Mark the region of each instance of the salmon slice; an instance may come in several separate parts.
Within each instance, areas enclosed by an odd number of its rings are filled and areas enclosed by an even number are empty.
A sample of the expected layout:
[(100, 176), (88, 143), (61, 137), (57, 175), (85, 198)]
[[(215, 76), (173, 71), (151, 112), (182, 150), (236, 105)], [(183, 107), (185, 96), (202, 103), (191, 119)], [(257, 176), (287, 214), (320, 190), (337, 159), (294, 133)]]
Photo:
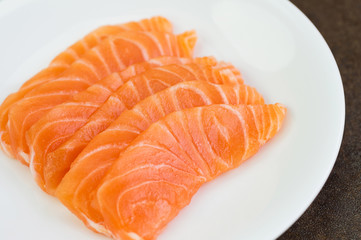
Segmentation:
[[(151, 31), (172, 33), (173, 29), (172, 24), (164, 17), (157, 16), (147, 19), (143, 19), (139, 21), (132, 21), (127, 23), (115, 25), (108, 25), (102, 26), (96, 29), (88, 34), (80, 40), (75, 43), (62, 52), (53, 59), (49, 65), (49, 67), (61, 67), (66, 69), (74, 62), (80, 58), (89, 50), (96, 46), (102, 41), (110, 36), (116, 35), (124, 31)], [(32, 78), (23, 84), (21, 88), (27, 87), (33, 85), (40, 80)], [(43, 71), (40, 73), (44, 73)]]
[(205, 105), (226, 103), (224, 104), (264, 104), (262, 96), (255, 89), (245, 85), (222, 85), (214, 84), (202, 81), (192, 81), (177, 84), (165, 90), (151, 96), (140, 102), (132, 109), (124, 112), (104, 131), (94, 138), (79, 155), (61, 182), (56, 192), (56, 196), (75, 214), (84, 221), (87, 226), (94, 227), (98, 225), (97, 230), (101, 232), (103, 220), (94, 198), (96, 192), (97, 186), (113, 162), (118, 158), (120, 153), (142, 132), (147, 129), (150, 125), (170, 113), (184, 109)]
[(97, 45), (103, 40), (108, 37), (116, 35), (124, 31), (148, 31), (163, 32), (172, 33), (173, 29), (172, 24), (165, 18), (160, 16), (156, 16), (148, 19), (144, 19), (139, 21), (132, 21), (124, 24), (114, 25), (108, 25), (102, 26), (93, 31), (87, 35), (82, 39), (71, 46), (66, 50), (57, 56), (53, 59), (50, 65), (65, 65), (69, 67), (76, 60), (87, 51)]
[[(65, 117), (65, 123), (55, 119), (51, 122), (47, 121), (39, 128), (32, 128), (29, 132), (28, 139), (31, 144), (30, 148), (31, 154), (30, 166), (37, 181), (44, 190), (52, 194), (63, 177), (69, 169), (72, 162), (80, 152), (94, 136), (103, 130), (125, 110), (131, 108), (138, 102), (151, 95), (177, 83), (194, 80), (200, 80), (218, 83), (234, 83), (243, 82), (240, 73), (231, 65), (223, 63), (217, 64), (213, 58), (196, 58), (194, 63), (184, 65), (182, 64), (175, 64), (159, 67), (148, 71), (129, 80), (113, 94), (109, 98), (89, 119), (83, 116), (83, 113), (75, 113)], [(75, 132), (75, 129), (80, 121), (85, 125)]]
[(85, 54), (84, 57), (73, 63), (70, 68), (66, 71), (58, 78), (41, 85), (29, 92), (24, 98), (13, 105), (9, 112), (8, 130), (10, 137), (12, 149), (17, 158), (28, 163), (29, 155), (29, 150), (26, 142), (25, 135), (32, 125), (38, 121), (48, 111), (55, 106), (71, 99), (73, 95), (78, 93), (111, 73), (123, 70), (128, 66), (160, 56), (173, 56), (189, 58), (192, 54), (196, 39), (194, 31), (187, 32), (177, 36), (169, 33), (155, 32), (125, 31), (115, 36), (107, 38), (100, 44)]
[(183, 208), (190, 203), (192, 197), (203, 184), (212, 180), (223, 173), (237, 167), (243, 162), (257, 152), (263, 144), (273, 137), (280, 130), (287, 109), (279, 104), (273, 105), (214, 105), (189, 109), (172, 113), (152, 125), (138, 137), (132, 143), (118, 158), (106, 176), (97, 193), (98, 200), (109, 234), (116, 239), (138, 239), (153, 240), (162, 230), (179, 212)]
[(159, 16), (148, 19), (144, 19), (138, 22), (132, 22), (116, 25), (103, 26), (90, 33), (80, 40), (68, 48), (53, 59), (49, 66), (34, 76), (22, 85), (18, 92), (9, 95), (0, 106), (0, 146), (11, 158), (13, 156), (10, 144), (10, 135), (6, 132), (6, 127), (8, 120), (8, 111), (12, 105), (24, 97), (29, 92), (37, 86), (43, 83), (53, 80), (66, 70), (75, 61), (83, 56), (86, 52), (94, 47), (107, 37), (118, 34), (123, 31), (127, 31), (131, 30), (136, 31), (147, 31), (172, 32), (172, 24), (166, 19)]

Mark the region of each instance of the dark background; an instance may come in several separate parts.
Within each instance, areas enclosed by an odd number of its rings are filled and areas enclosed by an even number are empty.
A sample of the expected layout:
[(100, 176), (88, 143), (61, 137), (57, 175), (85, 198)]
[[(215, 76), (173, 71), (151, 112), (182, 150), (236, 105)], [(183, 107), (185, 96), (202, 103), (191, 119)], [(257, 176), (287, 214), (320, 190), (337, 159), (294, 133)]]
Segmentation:
[(291, 0), (315, 25), (324, 37), (332, 51), (339, 67), (343, 82), (346, 104), (346, 118), (344, 136), (340, 151), (334, 167), (324, 187), (311, 205), (295, 224), (282, 235), (278, 240), (299, 239), (361, 239), (361, 130), (361, 25), (361, 0)]

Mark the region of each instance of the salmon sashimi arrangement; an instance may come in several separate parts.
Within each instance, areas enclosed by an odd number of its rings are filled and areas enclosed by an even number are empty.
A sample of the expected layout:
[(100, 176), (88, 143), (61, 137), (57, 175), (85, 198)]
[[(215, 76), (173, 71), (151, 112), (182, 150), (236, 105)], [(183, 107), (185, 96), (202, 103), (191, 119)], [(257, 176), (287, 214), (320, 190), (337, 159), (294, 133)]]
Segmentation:
[(196, 37), (193, 32), (188, 32), (177, 36), (169, 33), (157, 32), (123, 31), (117, 35), (108, 38), (98, 45), (89, 51), (81, 58), (74, 62), (59, 78), (45, 83), (35, 88), (13, 106), (9, 111), (7, 129), (9, 133), (13, 152), (18, 159), (29, 162), (29, 150), (25, 138), (26, 133), (34, 123), (53, 107), (70, 99), (75, 94), (85, 89), (113, 72), (120, 71), (133, 64), (148, 60), (155, 57), (162, 56), (171, 56), (188, 57), (192, 56), (193, 45)]
[[(66, 121), (62, 121), (54, 117), (52, 121), (45, 120), (39, 127), (33, 126), (29, 133), (30, 144), (31, 154), (30, 166), (32, 169), (40, 186), (43, 186), (50, 193), (52, 193), (64, 174), (68, 171), (72, 161), (76, 156), (95, 135), (104, 129), (123, 111), (131, 108), (138, 102), (143, 99), (176, 83), (195, 80), (206, 81), (216, 83), (237, 83), (242, 82), (240, 73), (234, 74), (235, 70), (233, 66), (225, 63), (216, 64), (213, 59), (203, 58), (201, 59), (195, 59), (195, 63), (187, 64), (174, 64), (161, 67), (150, 70), (131, 79), (110, 96), (106, 102), (91, 116), (86, 124), (77, 131), (75, 131), (78, 124), (87, 120), (84, 111), (79, 114), (67, 114), (63, 117)], [(68, 135), (72, 135), (68, 141), (64, 141)], [(64, 142), (60, 147), (56, 149), (57, 144)], [(44, 153), (44, 149), (51, 153), (50, 154)], [(54, 129), (46, 131), (48, 127)], [(56, 169), (53, 163), (56, 163)]]
[(35, 180), (42, 190), (56, 197), (91, 230), (118, 240), (155, 240), (169, 222), (185, 207), (203, 184), (236, 167), (251, 157), (280, 130), (286, 114), (286, 107), (281, 104), (265, 104), (263, 97), (256, 89), (245, 84), (240, 72), (234, 65), (208, 57), (194, 57), (193, 53), (197, 39), (195, 31), (188, 31), (177, 35), (173, 33), (172, 24), (165, 17), (154, 17), (138, 21), (99, 27), (55, 57), (48, 66), (23, 84), (17, 92), (8, 96), (0, 107), (0, 142), (2, 150), (8, 155), (28, 166)]
[(150, 19), (145, 19), (138, 22), (131, 22), (124, 24), (103, 26), (90, 33), (82, 39), (71, 46), (54, 58), (47, 68), (44, 69), (23, 84), (19, 91), (8, 96), (4, 101), (0, 107), (0, 140), (2, 149), (10, 156), (13, 156), (10, 144), (10, 139), (8, 133), (5, 133), (8, 119), (8, 111), (12, 105), (24, 97), (30, 91), (40, 84), (54, 79), (62, 73), (75, 61), (80, 58), (89, 50), (98, 45), (101, 41), (110, 36), (115, 35), (123, 31), (127, 31), (131, 30), (136, 31), (155, 31), (172, 33), (172, 24), (166, 19), (162, 17), (154, 17)]

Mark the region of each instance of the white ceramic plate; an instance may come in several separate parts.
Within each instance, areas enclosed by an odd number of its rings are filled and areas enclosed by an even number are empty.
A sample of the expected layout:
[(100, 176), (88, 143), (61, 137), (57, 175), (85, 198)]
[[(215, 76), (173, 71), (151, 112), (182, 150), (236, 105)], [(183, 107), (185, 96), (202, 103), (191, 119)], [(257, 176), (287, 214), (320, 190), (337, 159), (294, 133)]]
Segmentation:
[[(282, 131), (254, 157), (237, 169), (226, 174), (201, 188), (192, 201), (167, 227), (158, 239), (165, 240), (272, 239), (278, 237), (304, 212), (323, 186), (335, 162), (342, 138), (344, 123), (344, 99), (342, 83), (336, 63), (326, 43), (318, 31), (304, 15), (288, 1), (280, 0), (172, 1), (130, 1), (108, 0), (54, 1), (38, 0), (24, 1), (0, 1), (0, 95), (2, 99), (20, 86), (20, 84), (47, 64), (53, 56), (89, 31), (102, 24), (121, 22), (162, 14), (174, 23), (176, 32), (195, 28), (199, 34), (196, 56), (213, 55), (219, 59), (233, 62), (242, 72), (247, 84), (257, 87), (268, 103), (281, 102), (289, 108)], [(33, 181), (27, 168), (0, 154), (0, 239), (107, 239), (88, 230), (58, 201), (42, 192)]]

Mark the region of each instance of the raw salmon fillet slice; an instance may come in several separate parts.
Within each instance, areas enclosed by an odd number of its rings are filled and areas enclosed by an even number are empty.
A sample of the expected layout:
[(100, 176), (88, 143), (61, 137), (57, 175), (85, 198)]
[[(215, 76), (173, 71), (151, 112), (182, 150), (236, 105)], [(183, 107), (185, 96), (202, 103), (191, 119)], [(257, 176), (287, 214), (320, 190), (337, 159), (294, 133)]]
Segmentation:
[[(194, 59), (195, 63), (185, 64), (176, 64), (168, 65), (152, 69), (129, 80), (113, 94), (109, 98), (89, 119), (81, 113), (75, 113), (70, 116), (65, 116), (66, 124), (54, 118), (52, 130), (43, 127), (31, 129), (28, 136), (29, 141), (31, 144), (30, 148), (31, 154), (30, 166), (33, 171), (34, 177), (42, 188), (49, 193), (53, 193), (64, 175), (69, 169), (72, 162), (80, 152), (94, 136), (103, 130), (125, 110), (131, 108), (138, 102), (151, 95), (177, 83), (194, 80), (199, 80), (217, 83), (238, 83), (243, 81), (239, 72), (232, 65), (224, 63), (218, 63), (212, 58), (207, 58)], [(81, 120), (84, 125), (74, 133), (74, 129)], [(41, 126), (47, 127), (50, 123), (48, 122)]]
[(52, 61), (50, 65), (60, 65), (58, 64), (69, 66), (88, 50), (94, 47), (107, 37), (116, 35), (124, 31), (148, 31), (163, 32), (172, 33), (173, 29), (172, 24), (165, 18), (160, 16), (156, 16), (148, 19), (144, 19), (139, 21), (132, 21), (124, 24), (114, 25), (108, 25), (102, 26), (93, 31), (87, 35), (82, 39), (71, 46), (63, 52), (57, 56)]
[(264, 104), (262, 96), (255, 89), (243, 84), (227, 85), (220, 85), (202, 81), (190, 81), (175, 85), (149, 97), (140, 102), (133, 108), (122, 113), (108, 128), (93, 139), (79, 155), (61, 182), (57, 190), (56, 195), (69, 209), (85, 222), (87, 226), (96, 227), (97, 231), (102, 231), (103, 218), (97, 207), (94, 197), (96, 192), (97, 186), (113, 162), (118, 158), (120, 153), (142, 132), (147, 129), (150, 125), (170, 113), (184, 109), (200, 106), (214, 104)]
[(29, 156), (29, 150), (26, 142), (25, 135), (32, 125), (38, 121), (48, 111), (55, 106), (71, 99), (71, 97), (110, 74), (114, 72), (120, 71), (133, 64), (145, 61), (158, 56), (173, 56), (190, 58), (192, 54), (196, 39), (194, 31), (187, 32), (177, 36), (169, 33), (155, 32), (126, 31), (113, 36), (106, 39), (100, 44), (88, 52), (80, 59), (75, 62), (58, 78), (43, 84), (34, 89), (30, 92), (22, 99), (12, 106), (9, 112), (8, 130), (10, 137), (12, 149), (18, 159), (28, 162)]
[(54, 79), (66, 70), (75, 61), (80, 58), (89, 50), (96, 46), (103, 40), (109, 36), (115, 35), (123, 31), (127, 31), (131, 30), (136, 31), (149, 31), (172, 32), (172, 25), (167, 19), (158, 16), (148, 19), (144, 19), (138, 22), (131, 22), (123, 24), (103, 26), (90, 33), (54, 58), (47, 68), (44, 69), (40, 72), (24, 83), (18, 92), (9, 95), (0, 106), (0, 146), (11, 158), (13, 156), (10, 144), (10, 137), (6, 130), (6, 125), (8, 121), (8, 111), (11, 106), (25, 96), (29, 92), (37, 86), (41, 84)]
[(172, 113), (152, 125), (132, 142), (130, 146), (121, 154), (105, 177), (97, 193), (98, 201), (109, 233), (116, 239), (138, 239), (151, 240), (155, 238), (169, 222), (178, 214), (181, 209), (190, 203), (192, 197), (202, 184), (212, 180), (223, 173), (237, 167), (243, 162), (257, 152), (263, 144), (273, 137), (280, 130), (287, 109), (278, 103), (274, 105), (214, 105), (189, 109)]
[[(89, 50), (96, 46), (102, 41), (110, 36), (113, 36), (125, 31), (151, 31), (172, 33), (173, 29), (172, 24), (164, 17), (157, 16), (147, 19), (143, 19), (139, 21), (132, 21), (127, 23), (115, 25), (108, 25), (102, 26), (96, 29), (85, 36), (80, 40), (75, 43), (62, 52), (53, 59), (49, 65), (49, 67), (61, 67), (65, 70), (74, 62), (80, 58)], [(39, 82), (44, 82), (39, 79), (32, 78), (23, 84), (21, 88), (27, 87)], [(43, 70), (41, 73), (44, 74)]]

